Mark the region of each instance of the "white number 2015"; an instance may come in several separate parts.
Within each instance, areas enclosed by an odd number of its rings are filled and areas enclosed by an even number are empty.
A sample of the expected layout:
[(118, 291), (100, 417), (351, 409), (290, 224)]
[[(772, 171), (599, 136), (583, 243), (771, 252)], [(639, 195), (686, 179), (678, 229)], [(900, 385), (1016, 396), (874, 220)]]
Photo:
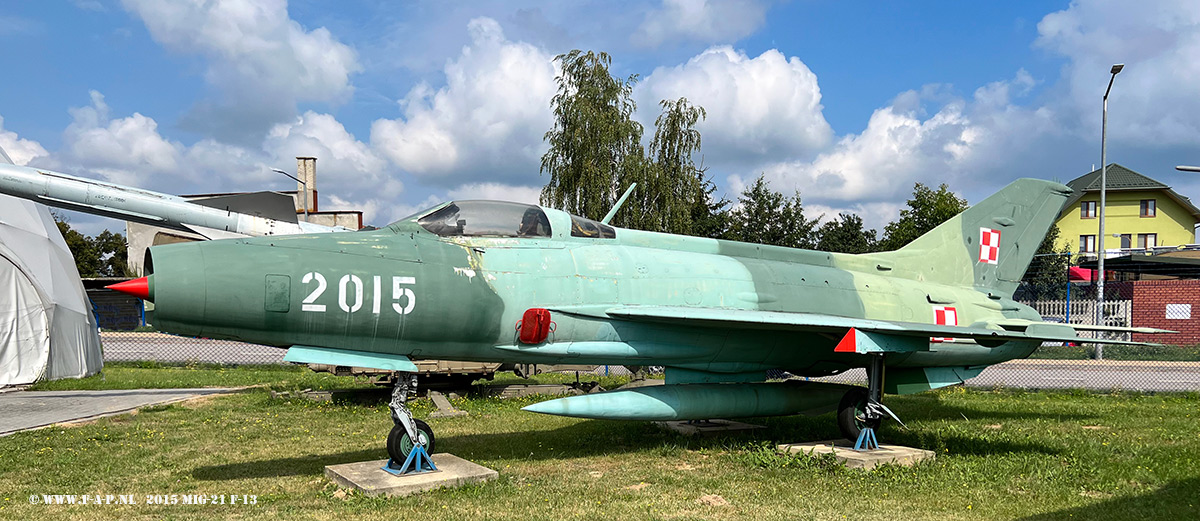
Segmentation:
[[(358, 312), (364, 305), (364, 281), (358, 275), (346, 274), (338, 280), (338, 305), (341, 310), (348, 313)], [(414, 276), (392, 276), (392, 308), (397, 314), (405, 315), (413, 312), (416, 302), (415, 294), (409, 286), (417, 284)], [(326, 278), (319, 272), (308, 272), (302, 278), (302, 283), (307, 285), (315, 281), (316, 285), (303, 300), (301, 310), (308, 312), (326, 312), (326, 304), (316, 304), (317, 299), (324, 293), (328, 286)], [(371, 309), (373, 314), (380, 314), (382, 301), (382, 276), (372, 276)]]

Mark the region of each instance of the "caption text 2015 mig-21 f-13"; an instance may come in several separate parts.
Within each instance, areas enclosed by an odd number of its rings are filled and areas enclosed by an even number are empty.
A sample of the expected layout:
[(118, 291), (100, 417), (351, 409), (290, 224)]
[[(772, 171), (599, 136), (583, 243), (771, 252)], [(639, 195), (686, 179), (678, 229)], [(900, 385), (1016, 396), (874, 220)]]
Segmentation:
[[(897, 251), (856, 255), (820, 252), (623, 229), (540, 206), (494, 201), (449, 202), (379, 229), (350, 233), (244, 238), (151, 247), (146, 277), (118, 286), (156, 302), (156, 327), (173, 333), (237, 340), (290, 348), (285, 360), (412, 372), (414, 357), (518, 363), (664, 365), (666, 384), (556, 399), (525, 407), (533, 412), (590, 418), (645, 420), (701, 419), (837, 412), (842, 433), (854, 440), (891, 413), (880, 403), (884, 392), (906, 394), (961, 383), (992, 364), (1027, 356), (1044, 341), (1091, 342), (1075, 336), (1078, 326), (1042, 322), (1035, 310), (1010, 298), (1071, 189), (1048, 181), (1021, 179)], [(401, 376), (391, 403), (395, 425), (388, 439), (389, 456), (402, 462), (415, 442), (432, 445), (433, 431), (410, 415), (403, 402), (416, 380)], [(765, 371), (778, 368), (800, 376), (822, 376), (867, 367), (868, 388), (811, 381), (766, 382)]]

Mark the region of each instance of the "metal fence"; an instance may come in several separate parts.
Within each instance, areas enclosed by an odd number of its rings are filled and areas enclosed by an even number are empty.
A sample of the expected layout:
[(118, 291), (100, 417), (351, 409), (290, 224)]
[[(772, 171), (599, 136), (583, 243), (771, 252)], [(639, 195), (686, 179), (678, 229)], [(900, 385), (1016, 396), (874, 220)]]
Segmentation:
[[(987, 368), (978, 376), (968, 381), (966, 385), (985, 388), (1006, 387), (1033, 389), (1056, 389), (1073, 388), (1099, 390), (1166, 391), (1200, 391), (1200, 347), (1189, 346), (1137, 347), (1133, 346), (1107, 346), (1104, 360), (1094, 360), (1092, 348), (1046, 344), (1041, 347), (1028, 359), (1010, 361)], [(151, 332), (102, 332), (101, 337), (106, 361), (154, 361), (166, 363), (276, 364), (282, 361), (285, 350), (239, 342), (183, 337)], [(857, 369), (820, 380), (854, 383), (866, 382), (864, 371)], [(623, 366), (601, 366), (594, 370), (594, 374), (623, 375), (630, 372)]]

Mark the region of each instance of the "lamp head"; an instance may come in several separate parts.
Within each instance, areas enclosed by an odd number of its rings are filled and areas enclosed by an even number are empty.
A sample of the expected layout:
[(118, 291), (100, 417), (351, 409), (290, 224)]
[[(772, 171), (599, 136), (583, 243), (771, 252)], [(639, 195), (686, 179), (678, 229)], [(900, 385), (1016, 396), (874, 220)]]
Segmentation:
[(1120, 73), (1124, 66), (1124, 64), (1114, 64), (1112, 67), (1110, 72), (1114, 75)]

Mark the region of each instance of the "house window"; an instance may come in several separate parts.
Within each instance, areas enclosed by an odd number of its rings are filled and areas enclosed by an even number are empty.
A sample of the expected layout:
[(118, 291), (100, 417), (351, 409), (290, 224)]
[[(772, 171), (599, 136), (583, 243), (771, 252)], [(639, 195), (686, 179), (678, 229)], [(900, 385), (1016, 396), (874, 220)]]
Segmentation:
[(1121, 234), (1120, 237), (1121, 249), (1128, 249), (1132, 247), (1132, 234)]
[(1080, 253), (1092, 253), (1096, 252), (1096, 235), (1079, 235)]
[(1150, 233), (1148, 234), (1138, 234), (1137, 239), (1137, 243), (1138, 247), (1143, 249), (1148, 248), (1153, 248), (1157, 246), (1157, 233)]
[(1086, 201), (1081, 203), (1081, 218), (1086, 219), (1096, 218), (1096, 211), (1097, 203), (1094, 201)]
[(1145, 200), (1141, 200), (1140, 205), (1140, 217), (1156, 217), (1156, 199), (1147, 199)]

